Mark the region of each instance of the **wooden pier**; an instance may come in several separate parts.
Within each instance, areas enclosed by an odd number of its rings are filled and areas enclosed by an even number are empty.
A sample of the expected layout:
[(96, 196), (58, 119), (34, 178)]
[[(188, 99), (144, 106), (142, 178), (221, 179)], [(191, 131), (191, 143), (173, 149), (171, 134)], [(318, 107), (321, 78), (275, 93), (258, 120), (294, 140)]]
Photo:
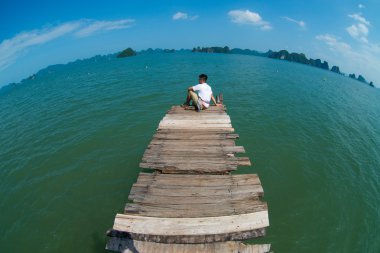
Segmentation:
[(235, 156), (236, 153), (245, 153), (244, 147), (234, 145), (238, 136), (232, 127), (230, 118), (227, 114), (225, 107), (218, 107), (212, 106), (208, 109), (200, 112), (173, 106), (159, 124), (157, 131), (144, 154), (140, 167), (146, 169), (152, 169), (151, 173), (140, 173), (136, 182), (132, 187), (129, 198), (132, 202), (126, 204), (124, 214), (117, 214), (115, 219), (113, 228), (107, 232), (109, 239), (106, 249), (119, 252), (163, 253), (170, 252), (245, 252), (258, 253), (269, 252), (270, 244), (256, 245), (245, 245), (241, 241), (265, 235), (265, 228), (269, 226), (267, 204), (261, 200), (263, 189), (257, 174), (230, 174), (240, 166), (251, 166), (250, 161), (248, 157)]

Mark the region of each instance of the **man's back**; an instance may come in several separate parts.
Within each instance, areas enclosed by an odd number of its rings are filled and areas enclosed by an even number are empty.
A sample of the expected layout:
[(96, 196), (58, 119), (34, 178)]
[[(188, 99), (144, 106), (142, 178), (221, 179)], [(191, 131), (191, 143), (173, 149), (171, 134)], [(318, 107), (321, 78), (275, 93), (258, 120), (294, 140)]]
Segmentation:
[(199, 97), (206, 103), (209, 104), (211, 99), (212, 94), (212, 90), (210, 86), (206, 83), (203, 83), (193, 86), (193, 90), (198, 92)]

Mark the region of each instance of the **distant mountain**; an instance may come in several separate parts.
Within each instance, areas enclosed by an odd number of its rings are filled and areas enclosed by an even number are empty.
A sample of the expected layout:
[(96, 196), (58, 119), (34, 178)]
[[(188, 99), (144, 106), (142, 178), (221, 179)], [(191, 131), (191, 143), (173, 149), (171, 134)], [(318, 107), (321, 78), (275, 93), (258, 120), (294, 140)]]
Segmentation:
[(135, 56), (136, 54), (136, 53), (132, 48), (128, 48), (124, 50), (117, 55), (118, 58), (122, 58), (126, 57)]
[(267, 57), (268, 55), (268, 53), (263, 53), (255, 50), (245, 49), (235, 48), (231, 49), (227, 46), (223, 47), (197, 47), (192, 49), (192, 52), (212, 53), (218, 53), (233, 54), (237, 54), (250, 55)]
[[(239, 54), (248, 55), (252, 55), (256, 56), (265, 57), (299, 63), (312, 66), (331, 71), (338, 74), (344, 75), (340, 70), (338, 66), (333, 66), (330, 70), (328, 61), (323, 61), (323, 62), (319, 59), (309, 59), (302, 53), (290, 53), (286, 50), (281, 50), (277, 52), (270, 50), (264, 53), (263, 52), (259, 52), (255, 50), (235, 48), (231, 50), (228, 46), (222, 47), (201, 47), (197, 46), (199, 47), (193, 48), (192, 52), (209, 53)], [(359, 81), (368, 85), (374, 88), (373, 82), (367, 82), (365, 78), (360, 74), (357, 79), (355, 74), (350, 74), (349, 77)]]
[(199, 48), (201, 47), (193, 48), (192, 52), (196, 52), (209, 53), (231, 53), (231, 52), (228, 46), (224, 46), (226, 47), (205, 47)]
[(250, 55), (266, 57), (268, 56), (268, 53), (262, 53), (255, 50), (246, 49), (234, 48), (235, 49), (231, 49), (230, 52), (232, 54), (237, 54)]
[(331, 69), (331, 71), (336, 73), (340, 74), (344, 74), (342, 73), (341, 73), (339, 67), (337, 66), (333, 66)]
[(138, 51), (137, 54), (148, 54), (165, 53), (169, 53), (182, 52), (186, 52), (184, 51), (190, 52), (190, 50), (188, 49), (182, 49), (178, 50), (172, 49), (163, 49), (157, 48), (155, 49), (149, 48), (145, 50)]
[(309, 59), (302, 53), (290, 53), (286, 50), (281, 50), (277, 52), (270, 51), (268, 54), (268, 57), (271, 58), (285, 60), (299, 63), (309, 65), (327, 70), (329, 70), (329, 66), (328, 62), (324, 61), (323, 64), (320, 59)]

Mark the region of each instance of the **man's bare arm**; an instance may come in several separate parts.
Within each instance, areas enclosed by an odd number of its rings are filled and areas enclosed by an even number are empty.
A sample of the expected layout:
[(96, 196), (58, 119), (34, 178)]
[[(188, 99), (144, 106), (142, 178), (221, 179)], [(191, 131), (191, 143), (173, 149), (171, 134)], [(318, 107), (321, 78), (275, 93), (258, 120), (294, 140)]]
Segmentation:
[(218, 104), (215, 99), (212, 93), (211, 98), (211, 99), (215, 105), (216, 106), (221, 106), (221, 104)]
[(193, 87), (192, 86), (188, 88), (188, 91), (194, 91)]

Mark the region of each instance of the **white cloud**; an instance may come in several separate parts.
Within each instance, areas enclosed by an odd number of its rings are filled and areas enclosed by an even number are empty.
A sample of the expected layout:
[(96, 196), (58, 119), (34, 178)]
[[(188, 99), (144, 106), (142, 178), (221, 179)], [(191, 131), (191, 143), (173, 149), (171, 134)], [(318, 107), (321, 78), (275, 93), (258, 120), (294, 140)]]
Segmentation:
[(349, 44), (344, 42), (339, 38), (329, 34), (325, 34), (316, 36), (316, 39), (325, 43), (330, 51), (328, 55), (330, 63), (332, 62), (336, 62), (341, 66), (343, 71), (348, 71), (348, 73), (352, 73), (361, 74), (369, 81), (373, 81), (379, 88), (380, 84), (380, 78), (377, 74), (379, 70), (378, 66), (380, 66), (380, 46), (376, 44), (370, 43), (364, 43), (354, 48)]
[(79, 20), (62, 24), (29, 31), (25, 31), (18, 34), (11, 38), (3, 40), (0, 44), (0, 71), (4, 70), (15, 62), (20, 57), (27, 52), (27, 50), (31, 47), (44, 44), (57, 39), (66, 35), (73, 34), (80, 37), (88, 36), (100, 30), (110, 30), (128, 28), (135, 21), (124, 19), (126, 20), (107, 21)]
[(198, 16), (197, 15), (193, 16), (191, 16), (186, 13), (180, 12), (178, 12), (174, 14), (172, 18), (174, 20), (194, 20), (198, 18)]
[(131, 19), (121, 19), (123, 20), (109, 21), (89, 21), (88, 24), (76, 32), (76, 35), (80, 37), (85, 37), (93, 34), (94, 33), (101, 31), (106, 31), (122, 29), (128, 28), (135, 24), (135, 20)]
[(186, 19), (188, 18), (188, 14), (186, 13), (180, 12), (176, 12), (178, 13), (174, 14), (172, 18), (174, 19), (172, 20)]
[(32, 46), (39, 45), (43, 44), (58, 38), (74, 31), (80, 26), (80, 22), (70, 22), (54, 27), (32, 30), (33, 31), (22, 32), (12, 38), (2, 41), (0, 45), (0, 71), (6, 68), (10, 65), (28, 48)]
[(361, 13), (353, 13), (355, 14), (351, 14), (347, 16), (355, 20), (368, 26), (370, 25), (370, 22), (365, 19), (362, 15)]
[(334, 36), (329, 34), (324, 34), (326, 35), (320, 35), (316, 36), (316, 39), (324, 42), (329, 46), (331, 50), (336, 50), (344, 53), (351, 50), (351, 46), (348, 44), (337, 40), (339, 39)]
[(346, 30), (349, 34), (350, 36), (359, 41), (364, 43), (368, 43), (368, 39), (367, 39), (369, 32), (369, 30), (370, 22), (368, 21), (363, 17), (361, 13), (354, 13), (356, 14), (351, 14), (347, 16), (358, 22), (346, 28)]
[(252, 12), (248, 10), (232, 10), (228, 12), (229, 17), (230, 17), (232, 22), (234, 23), (241, 24), (253, 25), (258, 27), (262, 30), (269, 30), (273, 29), (269, 22), (263, 20), (261, 16), (258, 13)]
[(361, 41), (365, 43), (368, 43), (368, 39), (367, 38), (369, 30), (368, 29), (364, 24), (358, 23), (360, 24), (353, 25), (346, 28), (346, 30), (350, 35), (352, 37)]
[(300, 20), (301, 21), (298, 21), (289, 17), (281, 17), (284, 19), (291, 22), (295, 23), (301, 27), (302, 28), (306, 28), (306, 24), (305, 22)]
[(358, 4), (358, 8), (361, 9), (365, 8), (366, 7), (362, 4)]
[(273, 27), (269, 24), (265, 24), (261, 26), (260, 29), (265, 31), (273, 29), (271, 28)]

